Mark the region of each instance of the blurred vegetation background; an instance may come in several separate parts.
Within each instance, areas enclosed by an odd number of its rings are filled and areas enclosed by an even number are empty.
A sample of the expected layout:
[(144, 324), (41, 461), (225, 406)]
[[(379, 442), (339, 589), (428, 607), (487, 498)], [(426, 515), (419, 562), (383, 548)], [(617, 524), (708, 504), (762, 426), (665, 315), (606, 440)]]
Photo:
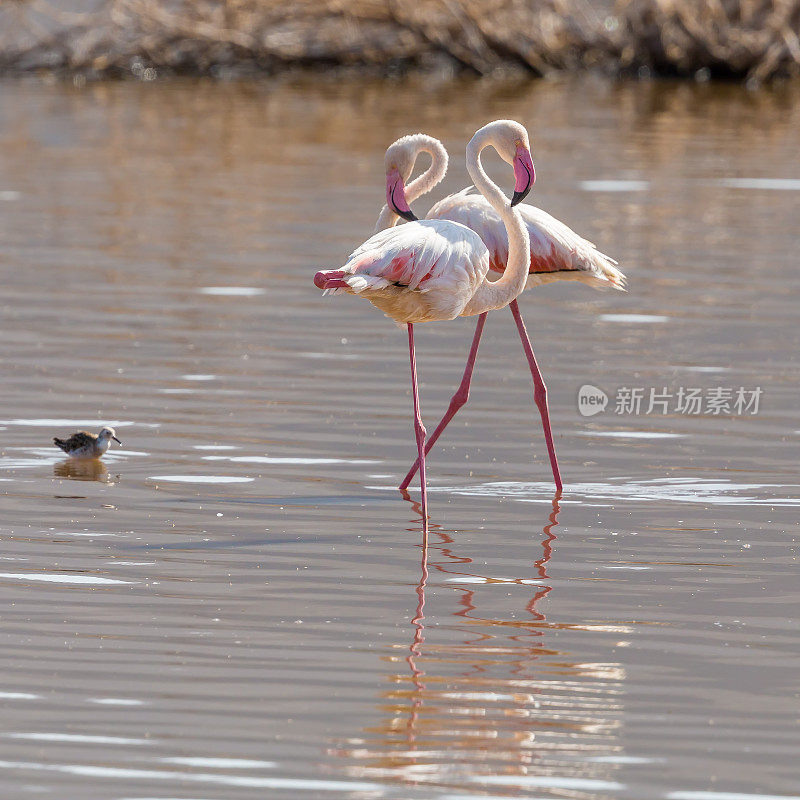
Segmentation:
[(148, 81), (166, 73), (228, 77), (298, 68), (371, 70), (384, 75), (415, 69), (446, 73), (468, 70), (482, 75), (517, 71), (543, 75), (553, 71), (595, 70), (610, 74), (666, 75), (745, 80), (752, 84), (800, 73), (800, 0), (491, 0), (178, 0), (0, 0), (0, 72), (68, 72), (80, 78), (132, 75)]

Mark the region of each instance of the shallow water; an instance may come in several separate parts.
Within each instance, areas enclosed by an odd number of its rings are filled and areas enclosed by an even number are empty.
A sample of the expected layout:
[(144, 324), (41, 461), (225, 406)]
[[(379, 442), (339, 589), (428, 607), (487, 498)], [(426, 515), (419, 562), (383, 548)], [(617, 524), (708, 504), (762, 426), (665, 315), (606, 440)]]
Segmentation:
[[(751, 94), (736, 87), (584, 83), (395, 84), (303, 81), (243, 86), (194, 83), (89, 85), (83, 90), (25, 82), (0, 84), (0, 259), (2, 295), (0, 462), (2, 635), (0, 788), (4, 797), (48, 796), (62, 800), (298, 798), (658, 798), (716, 800), (799, 795), (797, 509), (800, 505), (796, 233), (800, 195), (798, 87)], [(414, 454), (405, 335), (364, 301), (321, 297), (310, 281), (316, 268), (337, 265), (371, 230), (382, 196), (382, 150), (396, 136), (418, 128), (443, 138), (454, 158), (445, 189), (464, 186), (463, 143), (478, 125), (500, 115), (519, 118), (532, 129), (538, 180), (532, 200), (598, 243), (630, 275), (629, 295), (552, 284), (520, 300), (547, 383), (566, 491), (556, 503), (524, 358), (509, 313), (494, 313), (488, 323), (470, 400), (429, 460), (432, 522), (427, 564), (422, 563), (419, 507), (394, 490)], [(417, 331), (423, 414), (431, 430), (459, 378), (474, 322), (461, 320)], [(680, 388), (762, 388), (758, 414), (662, 413), (616, 414), (615, 397), (631, 386), (676, 395)], [(96, 464), (70, 464), (49, 443), (52, 436), (111, 423), (124, 443)], [(576, 402), (583, 385), (602, 388), (609, 398), (605, 412), (583, 417)]]

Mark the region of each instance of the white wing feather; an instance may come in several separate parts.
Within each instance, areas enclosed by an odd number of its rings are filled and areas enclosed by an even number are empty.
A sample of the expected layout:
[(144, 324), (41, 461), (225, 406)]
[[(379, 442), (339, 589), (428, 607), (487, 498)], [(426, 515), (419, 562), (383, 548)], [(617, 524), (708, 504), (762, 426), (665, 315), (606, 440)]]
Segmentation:
[(332, 294), (344, 292), (361, 294), (399, 322), (451, 319), (459, 315), (489, 271), (489, 252), (478, 234), (463, 225), (447, 220), (423, 220), (384, 230), (375, 234), (352, 253), (343, 267), (332, 271), (347, 283), (347, 287), (326, 290)]
[(425, 220), (379, 231), (354, 251), (341, 269), (351, 289), (357, 291), (356, 286), (381, 287), (391, 285), (404, 286), (411, 290), (431, 291), (441, 279), (452, 277), (452, 273), (475, 272), (479, 257), (486, 247), (475, 232), (456, 222), (443, 220)]
[[(602, 288), (624, 289), (625, 276), (616, 266), (617, 262), (599, 251), (593, 243), (581, 237), (566, 225), (539, 208), (521, 203), (518, 208), (529, 230), (531, 253), (531, 266), (526, 288), (542, 283), (560, 279), (577, 280)], [(483, 196), (471, 193), (472, 186), (447, 197), (432, 207), (427, 216), (432, 219), (448, 219), (462, 224), (477, 232), (489, 250), (492, 271), (503, 272), (508, 256), (508, 242), (506, 230), (499, 216)]]

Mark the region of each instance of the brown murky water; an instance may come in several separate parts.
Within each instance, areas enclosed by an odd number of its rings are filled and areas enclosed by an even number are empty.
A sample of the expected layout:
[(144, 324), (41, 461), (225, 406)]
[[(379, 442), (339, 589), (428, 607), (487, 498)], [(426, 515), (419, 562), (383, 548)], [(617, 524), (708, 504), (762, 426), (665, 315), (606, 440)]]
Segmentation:
[[(2, 307), (0, 448), (2, 796), (63, 800), (305, 798), (655, 798), (715, 800), (798, 795), (798, 437), (797, 221), (800, 209), (799, 88), (753, 94), (733, 87), (583, 83), (393, 85), (307, 82), (247, 86), (198, 83), (96, 85), (83, 90), (25, 82), (0, 84), (0, 254)], [(393, 490), (414, 454), (405, 335), (364, 301), (321, 297), (310, 281), (316, 268), (337, 265), (371, 230), (382, 196), (382, 151), (396, 135), (421, 128), (444, 139), (454, 158), (445, 189), (464, 186), (463, 144), (478, 125), (499, 115), (521, 119), (533, 132), (538, 179), (533, 199), (619, 258), (630, 277), (630, 294), (601, 294), (579, 285), (544, 286), (521, 302), (548, 385), (566, 492), (555, 504), (525, 362), (508, 312), (490, 316), (470, 401), (430, 460), (432, 527), (427, 569), (422, 569), (418, 507)], [(474, 322), (461, 320), (418, 330), (423, 412), (431, 429), (459, 378)], [(49, 443), (52, 435), (112, 422), (124, 444), (94, 466), (71, 466)], [(759, 413), (686, 413), (674, 410), (681, 390), (697, 389), (704, 403), (761, 387)], [(577, 391), (587, 383), (610, 397), (604, 413), (578, 414)], [(640, 414), (616, 413), (627, 389), (644, 393)], [(651, 389), (667, 402), (649, 410)]]

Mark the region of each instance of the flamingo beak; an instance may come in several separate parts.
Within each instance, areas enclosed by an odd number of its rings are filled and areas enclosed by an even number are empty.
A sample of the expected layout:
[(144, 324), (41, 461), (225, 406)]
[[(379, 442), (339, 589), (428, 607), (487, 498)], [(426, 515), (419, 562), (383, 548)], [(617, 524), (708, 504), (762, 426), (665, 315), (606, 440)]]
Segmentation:
[(517, 205), (527, 196), (536, 180), (535, 175), (535, 170), (530, 152), (524, 145), (520, 144), (517, 148), (516, 154), (513, 161), (513, 165), (515, 178), (515, 188), (511, 204), (512, 207)]
[(112, 437), (118, 444), (122, 445), (122, 443), (116, 436), (112, 436)]
[(418, 219), (411, 210), (406, 199), (404, 182), (396, 167), (388, 172), (386, 178), (386, 201), (389, 208), (399, 216), (408, 221), (418, 221)]

